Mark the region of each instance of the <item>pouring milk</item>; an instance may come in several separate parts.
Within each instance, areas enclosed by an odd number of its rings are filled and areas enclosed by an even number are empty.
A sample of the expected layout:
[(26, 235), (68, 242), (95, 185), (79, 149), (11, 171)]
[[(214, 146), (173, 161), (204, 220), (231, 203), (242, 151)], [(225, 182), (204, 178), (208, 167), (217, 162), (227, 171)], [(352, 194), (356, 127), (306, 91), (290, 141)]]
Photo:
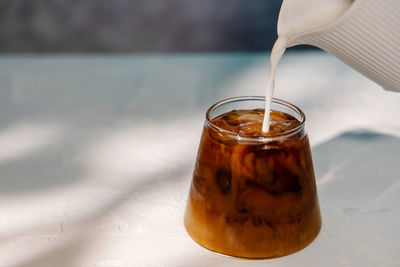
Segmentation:
[(271, 51), (270, 68), (266, 94), (266, 104), (262, 132), (269, 132), (269, 116), (274, 87), (276, 68), (286, 48), (301, 44), (307, 44), (316, 46), (335, 56), (350, 66), (379, 84), (385, 89), (400, 92), (400, 44), (400, 0), (386, 0), (382, 1), (374, 0), (284, 0), (280, 12), (278, 22), (278, 38)]

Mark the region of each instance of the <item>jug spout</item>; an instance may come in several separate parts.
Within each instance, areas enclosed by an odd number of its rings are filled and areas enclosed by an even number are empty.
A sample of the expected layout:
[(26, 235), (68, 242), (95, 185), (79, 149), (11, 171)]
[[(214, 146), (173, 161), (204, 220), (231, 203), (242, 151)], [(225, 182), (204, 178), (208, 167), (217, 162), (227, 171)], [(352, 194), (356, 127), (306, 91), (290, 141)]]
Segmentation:
[(322, 49), (338, 58), (345, 63), (379, 84), (387, 90), (400, 92), (400, 0), (387, 0), (383, 1), (367, 0), (284, 0), (281, 9), (278, 22), (278, 32), (279, 38), (284, 38), (288, 47), (301, 44), (313, 45)]

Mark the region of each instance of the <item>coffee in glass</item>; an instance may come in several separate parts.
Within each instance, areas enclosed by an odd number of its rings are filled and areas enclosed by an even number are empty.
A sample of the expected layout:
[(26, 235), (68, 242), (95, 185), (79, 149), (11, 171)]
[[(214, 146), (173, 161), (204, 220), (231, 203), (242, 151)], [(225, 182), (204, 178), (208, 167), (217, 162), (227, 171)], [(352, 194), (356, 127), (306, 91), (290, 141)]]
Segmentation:
[(308, 137), (304, 128), (305, 117), (302, 111), (290, 103), (273, 98), (272, 105), (270, 131), (266, 133), (261, 132), (264, 110), (265, 97), (239, 97), (222, 101), (214, 105), (207, 111), (206, 118), (186, 208), (184, 221), (187, 232), (199, 244), (211, 250), (227, 255), (248, 258), (269, 258), (282, 256), (298, 251), (311, 243), (318, 234), (321, 227), (321, 221), (311, 154)]

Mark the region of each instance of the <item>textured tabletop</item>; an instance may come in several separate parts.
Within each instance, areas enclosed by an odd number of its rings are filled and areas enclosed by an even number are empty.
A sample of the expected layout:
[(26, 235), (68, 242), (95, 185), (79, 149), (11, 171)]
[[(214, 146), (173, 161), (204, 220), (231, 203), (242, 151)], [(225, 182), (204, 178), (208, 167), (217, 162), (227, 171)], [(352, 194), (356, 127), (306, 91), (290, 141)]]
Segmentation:
[(323, 223), (322, 231), (312, 244), (300, 252), (279, 259), (254, 261), (232, 259), (215, 254), (199, 246), (188, 237), (183, 226), (183, 215), (206, 109), (215, 102), (224, 98), (242, 95), (264, 95), (268, 68), (268, 54), (104, 55), (44, 55), (0, 56), (0, 266), (24, 267), (117, 266), (172, 266), (400, 266), (400, 207), (400, 94), (387, 92), (331, 56), (320, 52), (309, 52), (304, 54), (287, 53), (278, 69), (275, 96), (297, 104), (307, 115), (306, 127), (310, 137)]

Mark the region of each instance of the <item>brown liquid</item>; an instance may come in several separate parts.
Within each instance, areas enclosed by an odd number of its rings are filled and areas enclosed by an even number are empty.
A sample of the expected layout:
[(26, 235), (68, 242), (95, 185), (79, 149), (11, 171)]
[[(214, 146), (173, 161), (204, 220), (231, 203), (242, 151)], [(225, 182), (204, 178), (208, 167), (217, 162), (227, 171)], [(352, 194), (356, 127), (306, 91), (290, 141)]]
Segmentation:
[[(201, 245), (214, 251), (233, 256), (252, 258), (265, 258), (283, 256), (297, 251), (308, 245), (317, 235), (321, 226), (321, 222), (311, 155), (308, 138), (303, 129), (283, 139), (261, 143), (240, 143), (237, 139), (205, 126), (202, 137), (185, 214), (185, 226), (190, 236)], [(241, 110), (229, 112), (213, 119), (212, 123), (220, 128), (247, 136), (260, 136), (264, 112), (263, 110)], [(270, 134), (278, 134), (294, 128), (300, 124), (293, 116), (279, 112), (272, 112)]]

